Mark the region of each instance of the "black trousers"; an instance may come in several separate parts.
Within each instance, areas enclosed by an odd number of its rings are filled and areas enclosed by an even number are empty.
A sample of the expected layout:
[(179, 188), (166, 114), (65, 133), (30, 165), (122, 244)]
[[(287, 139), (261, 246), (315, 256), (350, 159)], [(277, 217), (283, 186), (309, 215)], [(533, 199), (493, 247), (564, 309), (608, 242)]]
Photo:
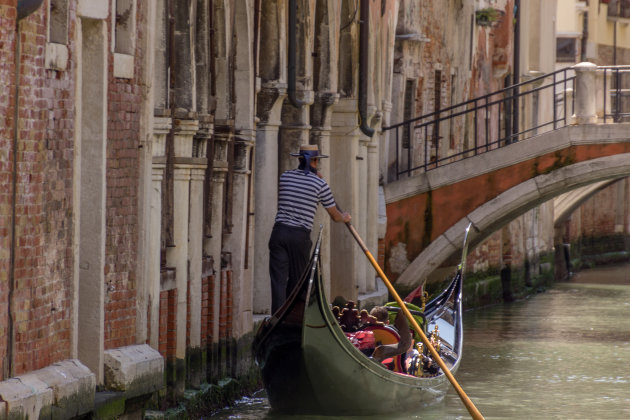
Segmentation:
[(274, 313), (280, 308), (297, 284), (309, 260), (312, 244), (310, 237), (310, 231), (304, 228), (293, 227), (277, 223), (273, 227), (268, 246), (269, 248), (269, 268), (271, 280), (272, 300), (272, 313)]

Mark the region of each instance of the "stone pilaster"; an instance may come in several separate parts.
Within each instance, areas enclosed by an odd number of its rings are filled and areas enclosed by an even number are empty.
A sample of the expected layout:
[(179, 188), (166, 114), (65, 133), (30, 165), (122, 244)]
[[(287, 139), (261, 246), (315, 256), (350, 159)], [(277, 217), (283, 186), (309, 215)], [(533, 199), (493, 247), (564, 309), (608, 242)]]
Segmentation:
[(232, 218), (232, 226), (229, 233), (224, 233), (223, 251), (231, 252), (233, 311), (233, 322), (231, 334), (235, 337), (239, 337), (251, 329), (252, 323), (252, 297), (251, 260), (249, 250), (251, 240), (249, 236), (250, 218), (250, 198), (251, 192), (250, 188), (251, 172), (250, 156), (254, 142), (254, 132), (247, 133), (240, 129), (239, 135), (234, 138), (234, 152), (232, 186), (231, 192)]
[(258, 122), (256, 134), (254, 194), (255, 198), (254, 209), (255, 218), (254, 235), (254, 258), (253, 262), (254, 270), (254, 286), (253, 307), (254, 313), (269, 314), (271, 310), (271, 294), (270, 289), (268, 240), (274, 223), (277, 204), (277, 181), (279, 176), (278, 153), (278, 139), (282, 104), (286, 95), (286, 88), (282, 86), (267, 86), (262, 89), (258, 96)]
[[(364, 242), (376, 260), (378, 260), (378, 218), (379, 198), (378, 198), (380, 171), (379, 160), (379, 145), (382, 141), (381, 137), (382, 133), (381, 128), (383, 113), (375, 109), (372, 109), (371, 127), (375, 129), (374, 136), (365, 142), (366, 152), (366, 204), (364, 216), (366, 221)], [(366, 292), (372, 292), (376, 290), (376, 272), (369, 262), (365, 261), (366, 273)]]
[(174, 127), (174, 142), (173, 205), (173, 234), (174, 246), (167, 249), (167, 264), (176, 268), (176, 286), (178, 290), (177, 311), (176, 358), (184, 361), (186, 354), (188, 271), (189, 212), (191, 168), (191, 158), (193, 154), (193, 137), (198, 130), (198, 121), (190, 119), (175, 119), (173, 123)]
[[(378, 218), (379, 200), (378, 196), (380, 170), (379, 169), (379, 142), (377, 138), (380, 136), (378, 131), (368, 144), (367, 142), (367, 187), (366, 226), (365, 243), (375, 259), (378, 260)], [(377, 275), (375, 270), (370, 264), (366, 264), (367, 269), (366, 278), (366, 292), (371, 292), (377, 289), (376, 280)]]
[(190, 347), (194, 349), (201, 347), (201, 305), (202, 287), (201, 282), (203, 269), (202, 269), (204, 225), (204, 185), (207, 169), (207, 144), (213, 130), (213, 121), (210, 115), (199, 116), (199, 129), (193, 139), (192, 156), (189, 163), (190, 173), (189, 226), (188, 251), (189, 269), (188, 274), (189, 280), (190, 300), (189, 304), (190, 314)]
[[(335, 92), (316, 92), (314, 102), (311, 107), (311, 122), (310, 143), (318, 145), (321, 153), (330, 156), (330, 149), (332, 106), (338, 102), (339, 98), (339, 94)], [(322, 242), (320, 250), (320, 258), (322, 262), (322, 273), (324, 280), (324, 288), (327, 296), (330, 296), (331, 279), (330, 260), (331, 249), (330, 240), (330, 231), (331, 221), (327, 211), (319, 206), (314, 222), (314, 236), (318, 233), (320, 224), (323, 228), (322, 237)], [(318, 168), (325, 180), (329, 181), (331, 169), (330, 159), (324, 159), (320, 161)], [(342, 202), (339, 205), (343, 208)]]
[(171, 117), (155, 117), (153, 129), (152, 160), (152, 172), (151, 181), (148, 250), (147, 256), (149, 260), (148, 277), (148, 293), (151, 306), (149, 310), (149, 320), (151, 327), (149, 343), (153, 349), (159, 349), (159, 314), (160, 292), (161, 226), (162, 204), (162, 182), (166, 165), (165, 150), (166, 138), (171, 128)]
[(202, 310), (203, 238), (203, 212), (204, 184), (206, 173), (206, 164), (190, 164), (190, 187), (188, 257), (189, 270), (188, 275), (189, 300), (188, 304), (189, 314), (189, 342), (187, 362), (188, 382), (193, 386), (197, 387), (204, 382), (205, 376), (200, 370), (202, 362), (201, 353), (201, 314)]
[[(387, 131), (379, 133), (380, 138), (379, 145), (379, 174), (383, 176), (385, 182), (389, 181), (388, 167), (390, 166), (390, 160), (395, 163), (395, 141), (396, 143), (395, 131), (387, 130)], [(382, 126), (385, 127), (391, 125), (391, 112), (394, 104), (390, 101), (382, 100), (382, 110), (383, 114), (382, 121)]]
[[(223, 243), (222, 236), (224, 221), (224, 204), (226, 177), (228, 170), (228, 146), (230, 141), (232, 141), (232, 134), (230, 126), (223, 122), (219, 123), (215, 121), (215, 130), (213, 138), (213, 146), (214, 150), (213, 157), (211, 181), (212, 200), (211, 201), (211, 222), (209, 235), (205, 236), (203, 246), (204, 254), (212, 257), (216, 265), (221, 259), (222, 247)], [(219, 341), (219, 320), (220, 298), (220, 282), (218, 280), (214, 282), (214, 289), (210, 292), (214, 299), (211, 303), (209, 301), (210, 309), (214, 313), (210, 316), (214, 321), (208, 332), (211, 336), (214, 344)], [(218, 273), (220, 267), (215, 267), (215, 273)]]
[(160, 269), (161, 249), (160, 245), (162, 198), (162, 183), (165, 167), (165, 163), (157, 163), (154, 161), (152, 169), (151, 190), (151, 203), (149, 229), (149, 252), (148, 256), (149, 262), (149, 284), (150, 310), (149, 320), (151, 327), (149, 339), (149, 343), (153, 349), (159, 349), (159, 326), (160, 292), (161, 287), (160, 276)]
[(177, 320), (176, 349), (176, 357), (183, 360), (185, 358), (187, 325), (186, 327), (187, 315), (188, 251), (189, 190), (190, 178), (190, 168), (180, 165), (176, 165), (173, 174), (174, 206), (173, 229), (173, 234), (174, 246), (167, 249), (167, 264), (176, 270), (177, 303), (176, 316)]
[[(359, 173), (356, 159), (359, 153), (359, 141), (360, 133), (357, 123), (357, 102), (353, 99), (341, 99), (338, 104), (333, 107), (329, 162), (331, 170), (329, 183), (337, 201), (343, 210), (349, 212), (353, 218), (353, 225), (360, 223), (359, 212)], [(357, 267), (366, 258), (344, 225), (337, 223), (331, 223), (331, 300), (340, 295), (349, 300), (357, 301), (358, 293), (358, 284), (360, 272)]]
[[(357, 156), (355, 157), (358, 175), (358, 199), (359, 205), (353, 217), (353, 224), (358, 233), (368, 247), (367, 238), (367, 225), (368, 221), (367, 216), (369, 203), (368, 196), (368, 146), (371, 138), (361, 135), (359, 139)], [(368, 266), (364, 264), (365, 258), (364, 256), (358, 263), (356, 268), (357, 272), (356, 276), (358, 289), (358, 294), (365, 293), (368, 289), (368, 278), (373, 278), (373, 272), (368, 271)]]
[(203, 194), (206, 166), (204, 163), (190, 166), (190, 190), (188, 256), (189, 262), (189, 285), (191, 301), (190, 302), (190, 346), (194, 348), (200, 347), (201, 341), (201, 330), (200, 326), (201, 312), (201, 291), (203, 236)]

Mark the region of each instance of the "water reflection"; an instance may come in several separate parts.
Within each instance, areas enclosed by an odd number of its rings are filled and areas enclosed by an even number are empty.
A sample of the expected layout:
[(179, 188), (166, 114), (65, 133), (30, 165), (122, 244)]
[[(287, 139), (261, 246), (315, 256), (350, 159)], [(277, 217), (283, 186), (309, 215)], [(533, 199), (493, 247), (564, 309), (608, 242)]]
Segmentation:
[[(580, 272), (571, 282), (558, 284), (548, 291), (509, 305), (498, 305), (465, 313), (464, 352), (462, 363), (456, 377), (462, 387), (486, 419), (630, 419), (630, 278), (630, 266)], [(352, 417), (275, 416), (271, 412), (266, 399), (262, 393), (252, 398), (241, 400), (236, 407), (216, 413), (214, 419), (347, 419)], [(469, 419), (468, 413), (455, 392), (449, 392), (444, 401), (414, 414), (397, 414), (387, 418), (394, 419)], [(599, 284), (588, 283), (599, 280)]]
[(251, 397), (244, 397), (235, 404), (235, 407), (228, 408), (212, 416), (213, 419), (232, 419), (255, 420), (266, 418), (271, 418), (269, 414), (270, 407), (263, 389)]

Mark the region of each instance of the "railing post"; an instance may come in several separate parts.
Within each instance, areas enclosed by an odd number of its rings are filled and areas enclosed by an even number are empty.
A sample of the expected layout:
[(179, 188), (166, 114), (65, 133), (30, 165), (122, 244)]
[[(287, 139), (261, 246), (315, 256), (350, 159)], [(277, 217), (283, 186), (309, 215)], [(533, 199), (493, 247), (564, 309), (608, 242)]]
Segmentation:
[(597, 66), (589, 62), (582, 62), (573, 67), (576, 73), (575, 104), (575, 112), (572, 118), (572, 124), (591, 124), (596, 123), (597, 119), (596, 110), (596, 74)]
[(600, 119), (605, 123), (605, 119), (606, 115), (610, 114), (610, 72), (605, 69), (596, 71), (596, 114), (599, 120)]
[(572, 116), (568, 113), (573, 111), (574, 97), (574, 92), (573, 88), (566, 88), (564, 92), (564, 99), (563, 103), (564, 113), (564, 124), (567, 125), (569, 120)]

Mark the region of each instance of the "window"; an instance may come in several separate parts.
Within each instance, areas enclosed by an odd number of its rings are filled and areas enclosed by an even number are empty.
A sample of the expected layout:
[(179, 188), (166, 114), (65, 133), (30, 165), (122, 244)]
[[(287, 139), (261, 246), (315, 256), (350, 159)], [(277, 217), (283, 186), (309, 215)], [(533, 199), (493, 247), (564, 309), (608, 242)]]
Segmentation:
[(51, 0), (49, 6), (48, 42), (63, 44), (67, 44), (67, 35), (68, 9), (67, 0)]
[(134, 0), (116, 0), (116, 11), (115, 42), (115, 52), (119, 53), (132, 55), (134, 54), (135, 40), (135, 7)]
[(114, 73), (115, 77), (124, 78), (133, 78), (134, 68), (133, 64), (135, 49), (135, 23), (136, 5), (135, 0), (116, 0), (115, 3), (114, 49)]
[(50, 0), (48, 11), (48, 27), (47, 40), (45, 54), (45, 65), (47, 69), (62, 71), (66, 70), (68, 59), (68, 50), (67, 46), (68, 38), (68, 0)]
[[(415, 83), (413, 79), (409, 79), (405, 82), (403, 121), (408, 121), (414, 117), (415, 99), (414, 95), (416, 90), (414, 89)], [(410, 148), (411, 138), (411, 124), (406, 124), (403, 127), (402, 148)]]
[(630, 18), (630, 0), (609, 0), (608, 3), (607, 16), (610, 18)]
[(556, 62), (566, 62), (575, 63), (577, 55), (577, 47), (576, 38), (568, 37), (558, 37), (556, 41), (557, 44), (556, 49)]

